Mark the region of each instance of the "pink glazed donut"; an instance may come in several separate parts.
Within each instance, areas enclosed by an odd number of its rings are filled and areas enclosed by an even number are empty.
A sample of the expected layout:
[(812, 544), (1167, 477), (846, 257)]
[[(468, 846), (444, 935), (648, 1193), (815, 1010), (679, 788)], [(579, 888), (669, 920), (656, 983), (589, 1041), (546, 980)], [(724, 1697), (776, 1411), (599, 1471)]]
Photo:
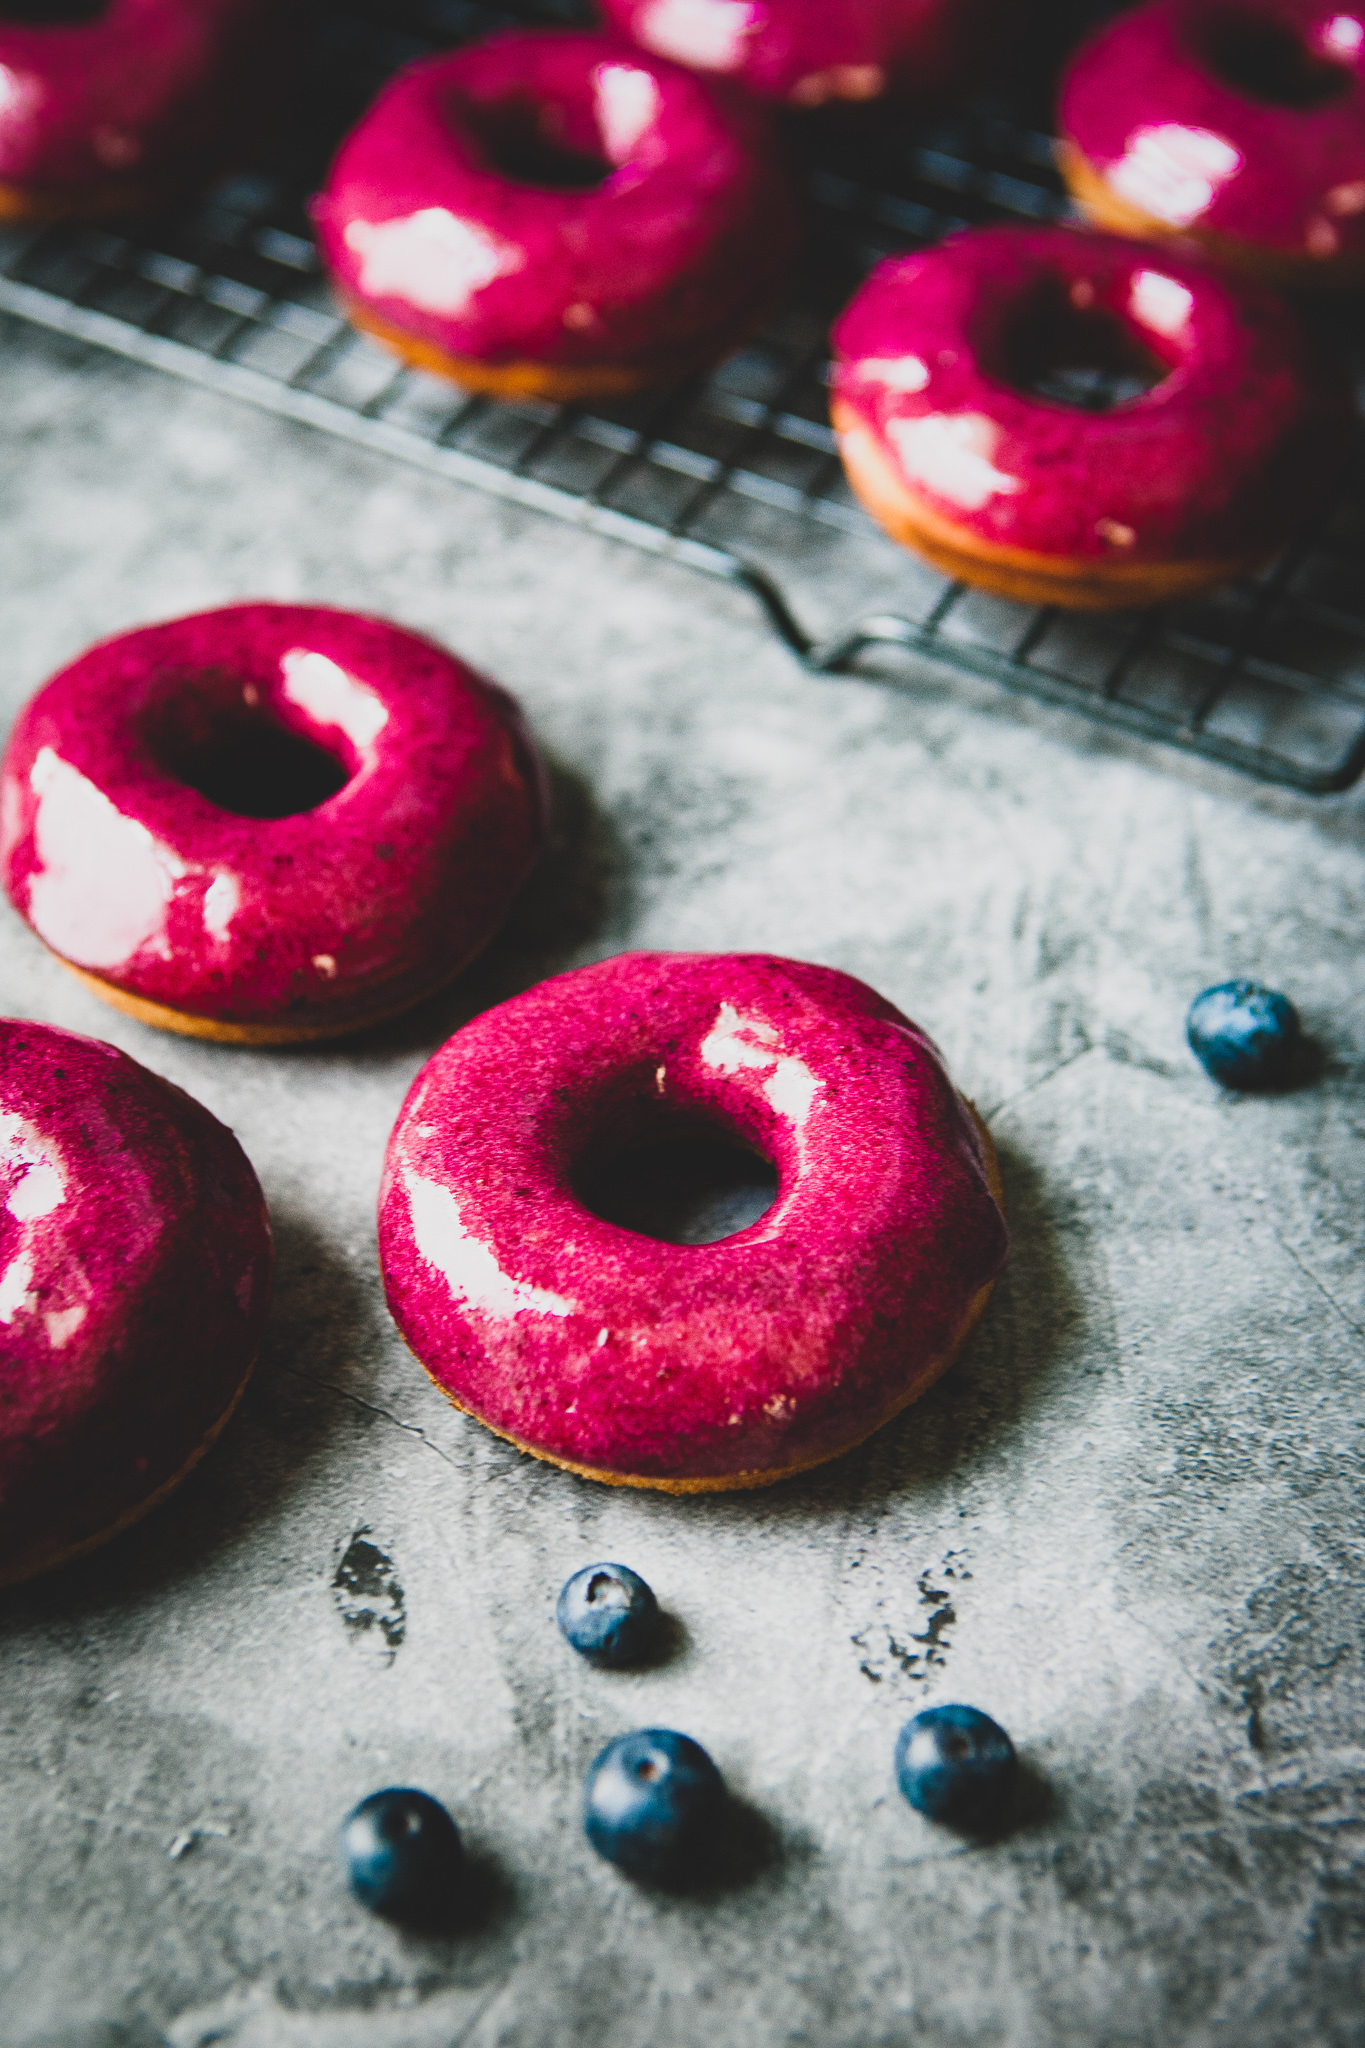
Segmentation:
[(18, 0), (0, 9), (0, 218), (94, 218), (145, 208), (185, 182), (217, 170), (260, 115), (264, 81), (282, 55), (276, 0)]
[[(1254, 571), (1277, 552), (1337, 476), (1352, 436), (1352, 399), (1344, 370), (1318, 351), (1279, 295), (1170, 249), (1066, 229), (1006, 228), (966, 231), (925, 252), (887, 262), (874, 273), (835, 327), (832, 416), (849, 479), (864, 504), (893, 537), (952, 576), (1025, 603), (1092, 609), (1150, 605), (1186, 596)], [(1090, 363), (1146, 370), (1158, 381), (1107, 410), (1087, 411), (1030, 389), (1046, 372)]]
[(314, 211), (320, 246), (352, 319), (406, 359), (475, 391), (569, 402), (625, 393), (678, 379), (716, 360), (770, 311), (785, 283), (799, 234), (794, 193), (763, 121), (683, 70), (591, 33), (508, 33), (410, 67), (393, 80), (343, 145)]
[(985, 66), (1008, 12), (1006, 0), (601, 0), (607, 18), (642, 47), (700, 70), (730, 77), (757, 95), (807, 109), (834, 101), (866, 101), (890, 92), (922, 100), (960, 88)]
[[(926, 1390), (951, 1362), (981, 1314), (1007, 1250), (993, 1146), (924, 1034), (866, 986), (837, 971), (766, 956), (625, 955), (552, 980), (473, 1020), (433, 1056), (412, 1087), (390, 1140), (380, 1201), (380, 1252), (390, 1309), (415, 1355), (454, 1403), (536, 1457), (606, 1482), (685, 1493), (756, 1487), (823, 1463), (856, 1445)], [(709, 1246), (665, 1243), (597, 1217), (580, 1194), (585, 1178), (646, 1140), (703, 1128), (763, 1153), (780, 1177), (776, 1203), (752, 1226)]]
[(0, 870), (11, 901), (41, 939), (103, 998), (145, 1022), (195, 1036), (257, 1045), (336, 1037), (395, 1016), (456, 976), (497, 930), (541, 850), (546, 808), (541, 768), (513, 700), (431, 642), (386, 622), (320, 607), (251, 603), (140, 629), (95, 647), (47, 684), (19, 716), (0, 774)]
[(1365, 286), (1365, 8), (1356, 0), (1158, 0), (1122, 16), (1083, 47), (1065, 76), (1060, 97), (1061, 164), (1071, 190), (1096, 224), (1133, 236), (1188, 236), (1222, 259), (1280, 285)]
[(44, 1025), (0, 1019), (0, 1584), (15, 1583), (94, 1548), (139, 1519), (168, 1495), (211, 1445), (239, 1400), (264, 1333), (271, 1276), (270, 1226), (257, 1177), (232, 1133), (193, 1100), (109, 1045)]

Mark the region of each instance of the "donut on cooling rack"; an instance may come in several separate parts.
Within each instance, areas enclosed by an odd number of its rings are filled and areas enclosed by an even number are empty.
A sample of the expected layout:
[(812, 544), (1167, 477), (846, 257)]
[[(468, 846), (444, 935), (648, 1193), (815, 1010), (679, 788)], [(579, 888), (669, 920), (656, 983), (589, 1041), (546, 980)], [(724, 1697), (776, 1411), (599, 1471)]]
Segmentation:
[(240, 1396), (263, 1336), (271, 1271), (270, 1228), (259, 1184), (236, 1139), (201, 1106), (109, 1045), (40, 1024), (0, 1019), (0, 1585), (17, 1582), (92, 1549), (139, 1519), (171, 1492), (218, 1436)]
[(1283, 286), (1365, 287), (1365, 8), (1356, 0), (1159, 0), (1121, 16), (1084, 46), (1065, 75), (1060, 96), (1060, 162), (1072, 192), (1096, 224), (1132, 236), (1190, 238), (1229, 263)]
[[(997, 228), (962, 232), (934, 248), (880, 266), (835, 326), (831, 413), (847, 473), (857, 494), (886, 531), (947, 574), (1023, 602), (1087, 609), (1145, 606), (1186, 596), (1256, 570), (1281, 548), (1339, 474), (1351, 433), (1352, 401), (1343, 369), (1316, 349), (1287, 305), (1274, 292), (1163, 248), (1067, 229)], [(1054, 380), (1093, 364), (1119, 395), (1105, 410), (1081, 410)]]
[(702, 71), (730, 77), (757, 95), (807, 109), (836, 101), (867, 101), (889, 93), (921, 99), (960, 89), (991, 58), (1009, 11), (1004, 0), (602, 0), (605, 17), (643, 48)]
[(51, 220), (104, 217), (146, 208), (184, 184), (219, 169), (262, 113), (262, 86), (286, 49), (280, 34), (280, 7), (271, 0), (9, 0), (0, 11), (0, 218)]
[[(1006, 1251), (992, 1143), (924, 1034), (870, 989), (840, 972), (771, 957), (642, 954), (619, 957), (547, 982), (467, 1024), (431, 1059), (414, 1084), (390, 1140), (380, 1202), (380, 1251), (391, 1313), (420, 1362), (454, 1402), (530, 1454), (605, 1482), (683, 1493), (752, 1488), (820, 1464), (859, 1443), (927, 1389), (951, 1362), (980, 1316)], [(772, 1209), (739, 1234), (708, 1245), (665, 1243), (597, 1216), (583, 1192), (605, 1165), (649, 1141), (702, 1129), (735, 1140), (771, 1161), (780, 1184)]]
[(577, 402), (672, 382), (716, 360), (771, 310), (787, 276), (798, 235), (795, 199), (763, 122), (744, 108), (722, 102), (692, 73), (595, 34), (511, 32), (411, 66), (393, 81), (343, 144), (315, 210), (320, 247), (352, 319), (409, 361), (476, 391)]
[(336, 1037), (396, 1015), (456, 976), (499, 927), (542, 846), (545, 802), (540, 766), (514, 702), (433, 643), (389, 623), (319, 607), (251, 603), (138, 630), (94, 648), (46, 685), (19, 716), (0, 774), (0, 872), (12, 902), (40, 938), (101, 997), (145, 1022), (196, 1036), (258, 1045)]

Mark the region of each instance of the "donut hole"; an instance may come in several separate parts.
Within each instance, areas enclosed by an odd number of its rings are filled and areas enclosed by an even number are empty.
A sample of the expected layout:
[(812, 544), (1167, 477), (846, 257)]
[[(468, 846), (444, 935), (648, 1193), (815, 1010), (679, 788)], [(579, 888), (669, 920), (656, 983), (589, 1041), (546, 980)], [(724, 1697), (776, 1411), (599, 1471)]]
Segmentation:
[(109, 12), (113, 0), (0, 0), (0, 22), (36, 27), (78, 25), (94, 22)]
[(664, 1129), (599, 1151), (582, 1161), (574, 1178), (579, 1199), (599, 1219), (660, 1242), (697, 1246), (723, 1241), (754, 1225), (771, 1207), (779, 1191), (779, 1175), (771, 1161), (728, 1131), (698, 1124)]
[(1223, 83), (1242, 96), (1265, 104), (1300, 109), (1318, 107), (1346, 93), (1352, 85), (1352, 69), (1313, 50), (1292, 24), (1246, 8), (1222, 7), (1210, 10), (1194, 28), (1195, 50), (1206, 67)]
[(1168, 376), (1171, 367), (1143, 343), (1128, 323), (1104, 306), (1077, 302), (1093, 288), (1049, 277), (1015, 307), (1001, 337), (995, 371), (1006, 382), (1029, 395), (1087, 412), (1106, 412), (1145, 396)]
[(590, 107), (557, 100), (546, 101), (517, 98), (490, 103), (464, 102), (460, 108), (461, 125), (474, 137), (488, 167), (512, 183), (543, 190), (588, 191), (600, 187), (618, 167), (606, 157), (600, 130)]
[(225, 812), (260, 820), (278, 819), (313, 811), (334, 796), (351, 780), (352, 766), (319, 743), (283, 724), (264, 709), (247, 704), (238, 685), (229, 699), (214, 701), (212, 693), (191, 690), (161, 706), (145, 733), (153, 756), (162, 770)]

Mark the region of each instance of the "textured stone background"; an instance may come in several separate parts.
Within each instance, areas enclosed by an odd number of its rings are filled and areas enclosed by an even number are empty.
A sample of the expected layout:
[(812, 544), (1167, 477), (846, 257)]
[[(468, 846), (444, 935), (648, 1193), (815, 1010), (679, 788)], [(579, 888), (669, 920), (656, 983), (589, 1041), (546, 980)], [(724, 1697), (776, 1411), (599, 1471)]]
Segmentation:
[[(253, 1391), (220, 1448), (168, 1509), (99, 1558), (6, 1598), (0, 1614), (0, 2037), (8, 2048), (530, 2048), (535, 2044), (989, 2048), (1342, 2048), (1365, 2041), (1365, 1700), (1360, 1495), (1365, 860), (1361, 795), (1313, 805), (900, 666), (896, 686), (804, 678), (730, 592), (14, 326), (3, 332), (0, 486), (4, 722), (53, 667), (123, 625), (250, 594), (327, 600), (382, 610), (447, 640), (518, 691), (557, 767), (560, 843), (502, 939), (458, 992), (357, 1047), (254, 1055), (151, 1035), (89, 999), (5, 910), (0, 920), (3, 1008), (108, 1037), (197, 1094), (237, 1130), (263, 1177), (280, 1234), (279, 1311)], [(635, 945), (783, 950), (858, 972), (933, 1029), (1000, 1140), (1015, 1231), (1013, 1260), (970, 1356), (922, 1405), (841, 1465), (768, 1494), (706, 1502), (617, 1495), (528, 1462), (449, 1409), (406, 1356), (382, 1310), (371, 1221), (382, 1143), (425, 1054), (468, 1014), (564, 966)], [(656, 1721), (704, 1740), (753, 1812), (751, 1871), (709, 1897), (661, 1902), (632, 1890), (585, 1848), (576, 1811), (584, 1764), (611, 1733)], [(405, 1779), (447, 1799), (479, 1857), (484, 1907), (458, 1939), (405, 1940), (349, 1904), (332, 1859), (336, 1821), (357, 1795)], [(1000, 1845), (969, 1849), (918, 1820), (893, 1791), (891, 1744), (910, 1710), (944, 1696), (979, 1702), (1010, 1725), (1029, 1767), (1016, 1830)], [(1182, 1013), (1199, 986), (1244, 970), (1289, 988), (1323, 1050), (1316, 1085), (1275, 1102), (1222, 1097), (1183, 1049)], [(559, 1644), (551, 1604), (568, 1571), (608, 1554), (644, 1571), (679, 1624), (673, 1660), (641, 1676), (594, 1675)]]

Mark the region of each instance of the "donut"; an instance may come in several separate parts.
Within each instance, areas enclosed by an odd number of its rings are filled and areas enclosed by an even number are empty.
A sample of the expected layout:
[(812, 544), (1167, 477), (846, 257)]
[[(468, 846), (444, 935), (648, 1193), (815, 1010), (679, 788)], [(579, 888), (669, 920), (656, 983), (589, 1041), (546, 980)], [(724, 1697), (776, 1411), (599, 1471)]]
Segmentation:
[(1106, 229), (1143, 238), (1178, 236), (1201, 244), (1212, 254), (1275, 285), (1365, 287), (1365, 9), (1358, 0), (1157, 0), (1123, 15), (1084, 45), (1064, 75), (1059, 102), (1060, 163), (1068, 185), (1089, 218)]
[(807, 109), (838, 101), (868, 101), (889, 93), (923, 100), (959, 89), (979, 71), (996, 46), (1008, 11), (1000, 0), (601, 0), (607, 19), (644, 49), (702, 71), (727, 76), (760, 97)]
[[(1173, 601), (1254, 571), (1278, 551), (1337, 476), (1350, 439), (1353, 402), (1343, 369), (1316, 348), (1284, 301), (1268, 289), (1171, 250), (1068, 229), (997, 228), (964, 232), (929, 250), (881, 265), (835, 326), (831, 418), (854, 492), (890, 535), (951, 576), (1025, 603), (1097, 610)], [(1088, 411), (1037, 389), (1049, 375), (1089, 364), (1136, 380), (1137, 391), (1104, 410)]]
[(271, 1276), (271, 1230), (259, 1183), (236, 1138), (194, 1100), (107, 1044), (48, 1026), (0, 1019), (0, 1585), (18, 1582), (91, 1550), (140, 1519), (175, 1488), (220, 1434), (244, 1389), (265, 1327)]
[(261, 114), (263, 74), (280, 61), (279, 8), (269, 0), (7, 0), (0, 19), (0, 219), (98, 218), (145, 209), (186, 183), (220, 169)]
[[(680, 1494), (751, 1488), (812, 1468), (854, 1447), (926, 1390), (950, 1364), (981, 1315), (1007, 1247), (992, 1143), (924, 1034), (867, 986), (835, 970), (762, 955), (643, 955), (626, 955), (555, 978), (474, 1019), (436, 1052), (413, 1084), (389, 1142), (379, 1205), (381, 1263), (390, 1310), (415, 1357), (455, 1404), (531, 1455), (598, 1481)], [(769, 1160), (779, 1177), (775, 1205), (739, 1234), (709, 1245), (665, 1243), (599, 1217), (584, 1194), (604, 1168), (652, 1140), (701, 1131), (723, 1135)]]
[(570, 402), (625, 394), (681, 378), (716, 361), (770, 312), (786, 281), (799, 234), (795, 196), (760, 115), (724, 100), (691, 73), (599, 35), (547, 31), (505, 34), (408, 67), (389, 85), (344, 143), (313, 211), (321, 252), (352, 320), (408, 361), (478, 392)]
[(541, 767), (513, 700), (430, 641), (384, 621), (320, 607), (257, 602), (127, 632), (89, 651), (38, 691), (17, 720), (0, 772), (0, 874), (13, 905), (40, 938), (101, 997), (147, 1024), (203, 1038), (267, 1046), (340, 1036), (391, 1018), (453, 979), (494, 934), (542, 849), (546, 804)]

